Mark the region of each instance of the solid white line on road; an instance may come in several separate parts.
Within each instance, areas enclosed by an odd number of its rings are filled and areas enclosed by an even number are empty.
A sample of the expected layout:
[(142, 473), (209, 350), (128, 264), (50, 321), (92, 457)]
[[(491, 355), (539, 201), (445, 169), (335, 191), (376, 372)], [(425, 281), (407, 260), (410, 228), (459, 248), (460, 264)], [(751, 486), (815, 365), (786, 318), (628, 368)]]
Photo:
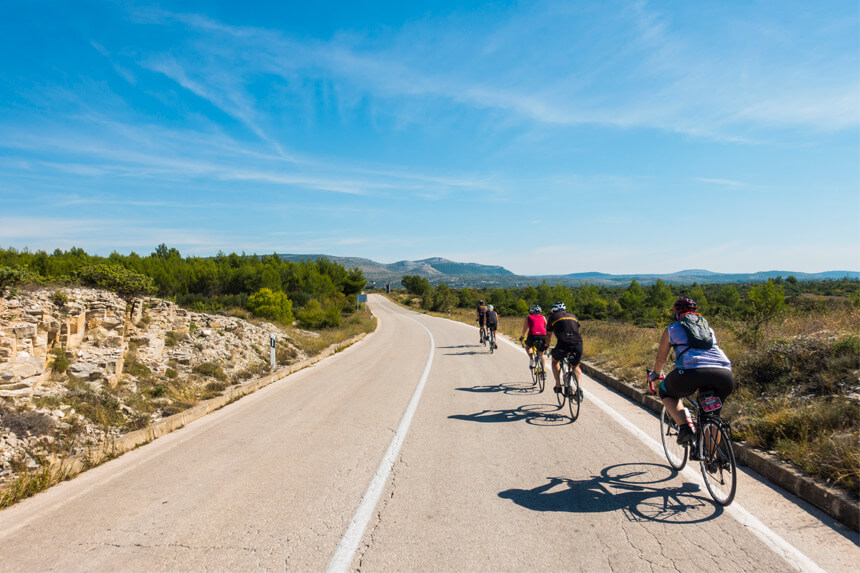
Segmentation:
[(369, 485), (356, 511), (327, 568), (327, 572), (331, 573), (348, 571), (366, 529), (372, 517), (375, 508), (387, 482), (414, 416), (429, 375), (435, 350), (435, 340), (429, 329), (418, 321), (408, 318), (423, 328), (429, 335), (429, 355), (422, 375), (392, 440)]
[[(742, 525), (748, 529), (790, 565), (801, 571), (808, 571), (823, 572), (824, 570), (799, 550), (781, 537), (743, 507), (736, 502), (724, 509), (729, 513)], [(595, 396), (590, 392), (587, 396), (589, 402), (593, 402), (613, 419), (661, 457), (665, 455), (662, 445), (649, 435), (629, 421), (611, 407)], [(688, 465), (682, 472), (686, 478), (704, 488), (704, 482), (701, 476)]]

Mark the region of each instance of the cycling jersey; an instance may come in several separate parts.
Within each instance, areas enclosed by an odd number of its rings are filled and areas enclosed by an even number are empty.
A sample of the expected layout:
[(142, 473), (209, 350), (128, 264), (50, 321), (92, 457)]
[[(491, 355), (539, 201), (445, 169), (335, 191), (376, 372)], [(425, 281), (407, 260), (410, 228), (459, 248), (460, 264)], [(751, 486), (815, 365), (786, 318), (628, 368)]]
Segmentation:
[(725, 354), (717, 345), (717, 340), (712, 328), (711, 332), (714, 345), (709, 349), (699, 349), (688, 346), (688, 336), (686, 331), (679, 321), (668, 326), (670, 343), (674, 347), (676, 359), (675, 368), (681, 370), (685, 370), (701, 368), (716, 368), (731, 369), (731, 362)]
[(547, 320), (542, 314), (532, 314), (527, 317), (528, 327), (528, 335), (547, 335)]
[(488, 310), (485, 317), (486, 322), (487, 326), (493, 328), (493, 329), (497, 328), (498, 324), (498, 316), (496, 312)]
[(557, 311), (549, 316), (547, 323), (547, 329), (553, 333), (561, 343), (569, 344), (582, 343), (582, 338), (580, 334), (580, 326), (574, 315), (563, 311)]

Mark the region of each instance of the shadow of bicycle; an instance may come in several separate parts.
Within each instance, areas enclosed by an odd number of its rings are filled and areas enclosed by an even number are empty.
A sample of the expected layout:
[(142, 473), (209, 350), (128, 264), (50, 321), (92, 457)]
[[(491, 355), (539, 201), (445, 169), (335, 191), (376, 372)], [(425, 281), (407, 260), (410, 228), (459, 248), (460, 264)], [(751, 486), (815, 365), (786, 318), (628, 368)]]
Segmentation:
[(679, 474), (667, 466), (650, 463), (635, 464), (630, 463), (608, 466), (598, 475), (582, 481), (559, 477), (548, 477), (548, 482), (532, 489), (511, 489), (500, 492), (499, 497), (509, 499), (521, 506), (536, 511), (548, 511), (586, 513), (622, 511), (630, 521), (651, 521), (669, 523), (701, 523), (715, 519), (723, 513), (723, 507), (716, 504), (708, 497), (698, 495), (699, 487), (691, 483), (684, 483), (679, 486), (665, 484)]
[(477, 393), (502, 393), (512, 395), (534, 394), (538, 393), (538, 387), (530, 383), (501, 383), (497, 384), (490, 384), (467, 387), (454, 388), (458, 391)]
[(551, 426), (567, 425), (572, 423), (571, 419), (563, 414), (555, 404), (536, 404), (524, 406), (514, 409), (483, 410), (472, 414), (458, 415), (452, 415), (447, 418), (451, 419), (485, 423), (524, 422), (532, 425)]

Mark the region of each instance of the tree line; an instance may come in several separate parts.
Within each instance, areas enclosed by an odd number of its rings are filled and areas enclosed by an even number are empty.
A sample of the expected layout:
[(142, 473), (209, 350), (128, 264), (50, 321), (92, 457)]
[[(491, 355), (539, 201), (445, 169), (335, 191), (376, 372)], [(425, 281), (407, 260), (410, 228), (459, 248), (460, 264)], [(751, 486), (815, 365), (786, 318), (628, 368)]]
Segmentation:
[(627, 287), (614, 287), (585, 284), (579, 286), (551, 285), (545, 282), (540, 285), (515, 288), (452, 289), (443, 283), (434, 286), (424, 277), (408, 275), (400, 280), (408, 293), (420, 296), (422, 309), (446, 313), (454, 308), (474, 308), (478, 300), (485, 300), (502, 316), (525, 316), (532, 305), (537, 304), (546, 312), (554, 302), (561, 301), (581, 319), (614, 320), (645, 326), (663, 326), (673, 319), (669, 310), (677, 297), (686, 297), (695, 300), (701, 312), (709, 316), (743, 322), (749, 340), (757, 340), (760, 327), (789, 306), (812, 311), (816, 305), (839, 305), (860, 306), (860, 281), (853, 279), (818, 281), (799, 281), (794, 277), (770, 279), (765, 283), (757, 283), (670, 285), (661, 280), (645, 287), (634, 279)]
[(126, 298), (151, 295), (173, 300), (179, 304), (196, 311), (212, 311), (242, 307), (259, 316), (289, 324), (296, 318), (305, 326), (315, 328), (340, 325), (342, 314), (355, 310), (356, 295), (365, 287), (365, 277), (359, 268), (350, 269), (324, 258), (294, 262), (282, 260), (277, 254), (263, 256), (220, 252), (215, 257), (183, 257), (177, 249), (161, 244), (149, 255), (111, 253), (108, 257), (93, 255), (74, 247), (67, 251), (58, 249), (53, 252), (6, 249), (0, 249), (0, 293), (23, 284), (78, 284), (108, 289)]

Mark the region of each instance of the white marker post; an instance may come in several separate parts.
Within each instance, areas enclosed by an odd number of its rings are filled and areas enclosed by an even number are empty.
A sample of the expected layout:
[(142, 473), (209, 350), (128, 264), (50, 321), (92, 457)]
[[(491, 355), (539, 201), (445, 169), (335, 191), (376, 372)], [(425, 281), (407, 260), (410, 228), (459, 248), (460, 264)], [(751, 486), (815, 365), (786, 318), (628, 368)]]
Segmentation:
[(275, 352), (276, 340), (274, 335), (270, 333), (270, 364), (271, 370), (275, 369), (276, 354)]

